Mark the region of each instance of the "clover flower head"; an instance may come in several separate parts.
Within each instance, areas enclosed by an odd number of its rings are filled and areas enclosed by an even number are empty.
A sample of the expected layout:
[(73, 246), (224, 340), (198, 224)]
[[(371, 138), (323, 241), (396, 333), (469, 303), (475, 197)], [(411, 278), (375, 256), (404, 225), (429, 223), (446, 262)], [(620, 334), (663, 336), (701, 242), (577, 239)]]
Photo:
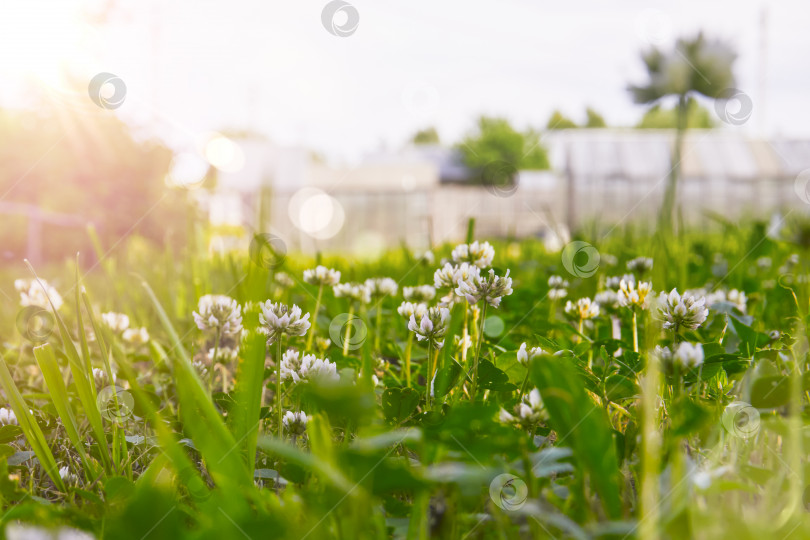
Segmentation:
[(621, 281), (625, 281), (629, 284), (635, 284), (636, 279), (634, 275), (630, 274), (625, 274), (621, 276), (616, 276), (608, 277), (605, 284), (606, 288), (613, 290), (618, 290), (620, 286)]
[[(705, 305), (710, 308), (716, 304), (727, 303), (738, 309), (741, 313), (746, 313), (747, 307), (747, 297), (745, 293), (736, 289), (733, 289), (727, 292), (721, 289), (708, 293), (704, 293), (706, 301)], [(698, 291), (690, 291), (693, 295), (697, 296), (699, 295)]]
[(102, 322), (115, 333), (121, 333), (128, 329), (130, 324), (130, 318), (125, 314), (113, 312), (106, 312), (101, 315)]
[(564, 311), (570, 316), (583, 320), (591, 319), (600, 315), (600, 308), (598, 304), (587, 297), (579, 299), (575, 302), (568, 301), (565, 306)]
[(470, 335), (465, 336), (463, 339), (461, 335), (454, 335), (454, 344), (458, 350), (469, 350), (472, 346), (472, 340)]
[(645, 257), (638, 257), (627, 262), (627, 269), (632, 272), (642, 275), (652, 270), (653, 266), (653, 259)]
[(608, 289), (596, 293), (594, 300), (600, 307), (615, 309), (619, 307), (618, 293), (616, 291)]
[(365, 285), (369, 291), (369, 294), (374, 298), (381, 298), (385, 296), (393, 296), (397, 294), (398, 288), (396, 281), (388, 277), (381, 278), (370, 278), (365, 281)]
[(198, 303), (198, 311), (193, 313), (194, 320), (198, 328), (205, 332), (220, 333), (221, 336), (239, 336), (242, 331), (242, 318), (241, 307), (234, 298), (224, 295), (209, 295), (201, 296)]
[(290, 275), (284, 272), (276, 272), (273, 277), (276, 283), (277, 283), (283, 288), (290, 288), (294, 286), (295, 282)]
[(495, 254), (494, 249), (488, 242), (481, 242), (475, 241), (470, 244), (460, 244), (453, 249), (451, 256), (454, 262), (459, 263), (466, 262), (474, 265), (482, 269), (491, 266)]
[(283, 354), (280, 366), (281, 379), (284, 380), (290, 379), (293, 383), (316, 380), (320, 382), (333, 382), (339, 379), (335, 364), (327, 360), (319, 358), (312, 354), (304, 354), (302, 357), (299, 352), (293, 349), (289, 349)]
[(69, 486), (74, 486), (79, 484), (80, 480), (78, 476), (70, 471), (70, 469), (68, 466), (64, 466), (59, 469), (59, 474), (64, 483)]
[(495, 275), (494, 270), (490, 269), (486, 278), (479, 274), (475, 275), (470, 281), (461, 281), (455, 291), (458, 296), (466, 298), (469, 304), (475, 304), (481, 300), (485, 301), (490, 305), (497, 308), (500, 304), (502, 297), (512, 294), (512, 280), (509, 276), (509, 269), (503, 277)]
[(432, 300), (436, 295), (436, 289), (430, 285), (420, 285), (422, 286), (408, 287), (403, 287), (403, 296), (406, 301), (417, 302), (426, 302)]
[(566, 280), (560, 276), (556, 275), (551, 275), (548, 280), (548, 286), (551, 288), (563, 289), (568, 288), (569, 284), (567, 280)]
[[(236, 347), (221, 346), (215, 351), (213, 347), (208, 350), (208, 357), (212, 359), (214, 362), (227, 363), (234, 361), (238, 358), (238, 348)], [(216, 353), (216, 359), (214, 357)]]
[(9, 425), (19, 425), (15, 414), (13, 410), (4, 407), (0, 409), (0, 425), (4, 426)]
[(704, 353), (701, 343), (693, 344), (686, 342), (682, 342), (672, 354), (672, 361), (676, 364), (683, 370), (689, 370), (700, 366), (704, 360)]
[(422, 313), (415, 313), (410, 316), (408, 327), (409, 330), (415, 333), (418, 341), (429, 340), (434, 347), (442, 348), (444, 344), (443, 339), (447, 332), (449, 327), (450, 313), (447, 308), (439, 307), (431, 307)]
[(313, 269), (305, 270), (303, 274), (303, 279), (306, 283), (319, 286), (335, 286), (340, 282), (341, 272), (321, 265), (319, 265)]
[(568, 293), (567, 289), (553, 288), (549, 290), (548, 295), (549, 299), (554, 300), (560, 300), (566, 297)]
[(297, 436), (302, 434), (306, 431), (307, 419), (305, 412), (301, 411), (298, 412), (286, 411), (282, 419), (285, 431), (293, 435)]
[[(102, 388), (110, 384), (108, 376), (106, 371), (102, 369), (98, 368), (93, 368), (92, 373), (94, 380), (96, 388)], [(116, 380), (116, 376), (113, 372), (113, 378), (112, 383), (114, 384)]]
[(334, 286), (333, 290), (336, 298), (345, 297), (352, 301), (367, 304), (371, 301), (371, 292), (365, 284), (357, 283), (341, 283)]
[(51, 305), (48, 299), (53, 303), (53, 307), (57, 310), (63, 305), (63, 300), (60, 294), (45, 280), (40, 278), (39, 280), (35, 279), (28, 280), (22, 279), (18, 279), (14, 281), (15, 288), (20, 294), (20, 303), (21, 307), (36, 306), (46, 309), (50, 309)]
[(203, 362), (199, 360), (195, 360), (191, 363), (193, 368), (197, 373), (200, 378), (205, 379), (207, 375), (208, 371), (207, 365)]
[(501, 407), (499, 414), (499, 421), (505, 424), (512, 425), (526, 429), (530, 429), (544, 418), (544, 405), (539, 390), (536, 387), (524, 395), (522, 401), (515, 407), (513, 415)]
[(146, 344), (150, 338), (149, 334), (146, 328), (142, 327), (140, 328), (130, 328), (125, 330), (122, 334), (122, 339), (131, 345), (138, 346)]
[(480, 268), (467, 262), (464, 262), (457, 265), (452, 265), (446, 262), (443, 267), (437, 270), (434, 274), (434, 286), (437, 288), (449, 288), (454, 289), (458, 287), (461, 282), (469, 282), (480, 274)]
[(686, 291), (682, 296), (677, 292), (677, 289), (673, 289), (669, 294), (662, 292), (659, 298), (659, 304), (664, 307), (659, 309), (664, 321), (662, 326), (666, 329), (674, 329), (677, 331), (680, 327), (684, 327), (694, 331), (697, 328), (707, 319), (709, 309), (705, 307), (705, 297), (697, 297)]
[(534, 347), (530, 349), (527, 349), (527, 345), (524, 341), (521, 345), (517, 353), (517, 359), (520, 364), (527, 365), (532, 359), (545, 353), (540, 347)]
[(286, 305), (280, 303), (274, 303), (268, 300), (260, 304), (261, 312), (259, 315), (259, 321), (261, 326), (258, 330), (268, 336), (268, 344), (272, 344), (283, 335), (294, 336), (304, 336), (311, 325), (309, 321), (310, 313), (302, 315), (302, 309), (295, 304), (291, 308)]
[(323, 353), (327, 351), (331, 345), (331, 341), (329, 338), (315, 337), (315, 348)]
[(399, 314), (409, 320), (411, 316), (416, 315), (419, 317), (427, 311), (428, 307), (425, 303), (417, 303), (405, 301), (396, 309)]
[(617, 294), (617, 301), (620, 306), (635, 309), (635, 308), (646, 309), (649, 305), (648, 297), (652, 291), (652, 283), (640, 281), (636, 283), (621, 280)]
[(429, 265), (433, 265), (435, 262), (435, 255), (431, 250), (427, 250), (419, 254), (415, 254), (415, 258), (419, 261), (421, 261)]

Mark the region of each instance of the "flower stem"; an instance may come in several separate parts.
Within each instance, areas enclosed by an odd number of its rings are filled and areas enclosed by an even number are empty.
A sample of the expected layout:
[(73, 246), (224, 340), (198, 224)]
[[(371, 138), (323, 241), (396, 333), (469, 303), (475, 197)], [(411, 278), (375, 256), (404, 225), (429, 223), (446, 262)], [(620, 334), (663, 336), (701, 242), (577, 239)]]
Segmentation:
[(637, 318), (637, 313), (635, 309), (633, 309), (632, 327), (633, 333), (633, 340), (634, 352), (638, 353), (638, 341)]
[(322, 299), (323, 287), (323, 283), (319, 287), (318, 295), (316, 301), (315, 309), (313, 315), (306, 344), (306, 352), (311, 352), (312, 345), (315, 333), (316, 333), (317, 321), (319, 311)]
[(345, 324), (346, 325), (346, 329), (343, 342), (343, 348), (342, 350), (343, 356), (347, 356), (349, 349), (349, 344), (351, 332), (352, 325), (351, 323), (353, 319), (354, 313), (354, 306), (353, 302), (350, 306), (349, 311), (348, 318)]
[(380, 352), (381, 335), (382, 317), (382, 301), (383, 301), (382, 297), (376, 306), (376, 312), (375, 335), (375, 341), (374, 345), (375, 351)]
[(413, 340), (413, 334), (409, 331), (407, 340), (406, 345), (405, 355), (404, 368), (406, 383), (406, 387), (411, 387), (411, 359)]
[(478, 378), (478, 369), (481, 350), (484, 337), (484, 323), (486, 316), (487, 304), (485, 301), (482, 307), (481, 314), (480, 329), (478, 333), (478, 337), (477, 350), (474, 359), (472, 384), (471, 389), (471, 398), (474, 402), (476, 397)]
[(465, 302), (464, 310), (464, 314), (462, 334), (462, 352), (461, 356), (462, 360), (461, 364), (466, 370), (467, 362), (467, 347), (466, 343), (468, 335), (469, 306)]
[(281, 405), (282, 407), (281, 378), (281, 371), (282, 349), (281, 336), (278, 337), (277, 344), (276, 371), (276, 397), (275, 395), (277, 412), (278, 432), (278, 438), (283, 441), (283, 415)]
[(220, 331), (221, 330), (217, 329), (214, 346), (213, 355), (211, 359), (211, 363), (209, 371), (209, 375), (208, 386), (209, 394), (213, 394), (213, 385), (215, 374), (215, 370), (216, 360), (218, 352), (220, 340)]
[(431, 385), (432, 365), (431, 367), (432, 359), (432, 340), (428, 339), (428, 344), (427, 366), (426, 395), (426, 410), (430, 410), (431, 394)]

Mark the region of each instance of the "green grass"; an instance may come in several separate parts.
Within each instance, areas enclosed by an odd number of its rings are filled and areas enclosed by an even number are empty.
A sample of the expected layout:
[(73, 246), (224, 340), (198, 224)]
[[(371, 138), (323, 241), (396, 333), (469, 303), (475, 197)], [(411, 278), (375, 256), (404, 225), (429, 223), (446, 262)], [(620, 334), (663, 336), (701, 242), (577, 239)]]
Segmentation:
[[(399, 282), (399, 294), (354, 309), (369, 332), (359, 348), (342, 353), (343, 328), (330, 329), (337, 316), (353, 312), (348, 301), (302, 281), (302, 271), (317, 264), (310, 257), (290, 255), (277, 268), (259, 268), (245, 252), (214, 258), (193, 247), (179, 254), (153, 249), (137, 239), (84, 276), (75, 264), (35, 270), (65, 298), (46, 342), (32, 343), (19, 333), (17, 297), (0, 305), (2, 404), (16, 414), (17, 425), (0, 426), (0, 495), (2, 522), (74, 527), (108, 538), (564, 538), (802, 538), (810, 535), (806, 414), (809, 393), (807, 329), (810, 297), (807, 247), (767, 236), (763, 226), (721, 223), (717, 231), (690, 231), (669, 239), (628, 229), (583, 236), (603, 257), (597, 273), (583, 278), (567, 272), (559, 256), (536, 241), (494, 241), (496, 274), (510, 270), (514, 292), (486, 311), (487, 325), (464, 304), (454, 305), (444, 347), (437, 352), (432, 399), (426, 402), (429, 355), (438, 351), (414, 339), (398, 312), (403, 286), (433, 283), (433, 272), (454, 246), (437, 247), (435, 265), (417, 260), (406, 248), (395, 249), (373, 262), (326, 254), (317, 262), (341, 270), (343, 283), (386, 275)], [(654, 258), (650, 280), (656, 293), (673, 289), (738, 289), (748, 295), (747, 310), (720, 303), (697, 330), (666, 331), (656, 309), (637, 311), (639, 352), (633, 350), (633, 318), (630, 309), (603, 307), (601, 315), (581, 326), (564, 315), (564, 303), (604, 291), (607, 277), (627, 274), (626, 261), (641, 256)], [(309, 419), (305, 433), (279, 435), (276, 404), (276, 345), (266, 346), (254, 305), (267, 299), (300, 306), (317, 321), (315, 337), (333, 339), (325, 351), (312, 339), (311, 350), (336, 363), (340, 382), (282, 383), (283, 410), (305, 411)], [(227, 294), (243, 305), (244, 335), (236, 358), (199, 372), (215, 343), (191, 319), (200, 295)], [(650, 354), (656, 345), (702, 343), (705, 360), (699, 368), (678, 370)], [(133, 345), (100, 321), (106, 310), (128, 314), (131, 327), (148, 329), (149, 343)], [(518, 425), (500, 421), (501, 408), (517, 416), (516, 405), (536, 387), (543, 406)], [(568, 297), (553, 303), (547, 296), (551, 274), (569, 280)], [(0, 270), (3, 290), (33, 272), (22, 267)], [(525, 366), (518, 361), (517, 352), (522, 342), (545, 351)], [(303, 352), (311, 336), (283, 337), (283, 345)], [(473, 344), (464, 359), (456, 342), (465, 326)], [(282, 270), (296, 281), (293, 287), (282, 286), (273, 277)], [(747, 422), (733, 402), (743, 402), (759, 423)], [(408, 355), (411, 365), (410, 388), (404, 369)], [(63, 480), (58, 469), (68, 466), (72, 475)]]

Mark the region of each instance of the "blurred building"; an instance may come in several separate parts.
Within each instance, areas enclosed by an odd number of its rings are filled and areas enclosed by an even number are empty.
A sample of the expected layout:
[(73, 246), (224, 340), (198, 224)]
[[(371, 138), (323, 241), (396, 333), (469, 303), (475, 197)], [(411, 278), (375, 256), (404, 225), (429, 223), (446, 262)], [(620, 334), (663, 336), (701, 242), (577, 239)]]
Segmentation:
[[(238, 141), (244, 155), (244, 166), (236, 172), (219, 173), (217, 190), (210, 202), (212, 222), (246, 226), (249, 231), (271, 232), (282, 237), (291, 249), (348, 249), (373, 252), (403, 241), (414, 248), (464, 239), (468, 217), (475, 217), (479, 236), (540, 236), (566, 238), (567, 231), (589, 222), (608, 227), (618, 223), (656, 218), (672, 166), (671, 153), (675, 133), (665, 130), (609, 129), (573, 129), (546, 133), (541, 142), (547, 148), (552, 168), (548, 171), (519, 171), (516, 187), (506, 188), (474, 186), (477, 173), (465, 167), (457, 150), (433, 146), (419, 146), (371, 154), (355, 167), (331, 167), (302, 149), (281, 147), (260, 139)], [(809, 209), (810, 196), (795, 187), (801, 172), (810, 169), (810, 140), (762, 140), (720, 130), (692, 130), (686, 135), (678, 194), (685, 221), (700, 223), (710, 211), (733, 219), (744, 215), (766, 217), (775, 210), (790, 208)]]

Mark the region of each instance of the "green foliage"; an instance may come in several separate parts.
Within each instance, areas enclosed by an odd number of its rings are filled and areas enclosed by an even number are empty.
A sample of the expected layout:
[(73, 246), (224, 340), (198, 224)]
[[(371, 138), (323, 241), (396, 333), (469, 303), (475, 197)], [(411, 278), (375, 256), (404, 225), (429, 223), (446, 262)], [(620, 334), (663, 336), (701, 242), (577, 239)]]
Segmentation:
[(545, 150), (539, 142), (539, 136), (532, 132), (522, 133), (514, 129), (505, 118), (480, 117), (476, 132), (465, 137), (458, 146), (463, 155), (465, 164), (480, 173), (476, 178), (483, 184), (501, 184), (512, 180), (519, 169), (549, 169), (549, 163)]
[(562, 114), (559, 110), (553, 111), (546, 124), (546, 130), (558, 130), (571, 129), (579, 127), (574, 121)]
[[(636, 127), (642, 129), (676, 129), (678, 126), (678, 112), (676, 107), (669, 108), (665, 108), (660, 105), (655, 105), (647, 111), (639, 122)], [(715, 127), (715, 123), (713, 119), (712, 114), (709, 110), (702, 106), (694, 99), (689, 98), (687, 106), (686, 121), (686, 127), (689, 129), (707, 129)]]
[(416, 145), (436, 145), (440, 144), (440, 138), (436, 128), (432, 126), (418, 131), (412, 136), (411, 142)]

